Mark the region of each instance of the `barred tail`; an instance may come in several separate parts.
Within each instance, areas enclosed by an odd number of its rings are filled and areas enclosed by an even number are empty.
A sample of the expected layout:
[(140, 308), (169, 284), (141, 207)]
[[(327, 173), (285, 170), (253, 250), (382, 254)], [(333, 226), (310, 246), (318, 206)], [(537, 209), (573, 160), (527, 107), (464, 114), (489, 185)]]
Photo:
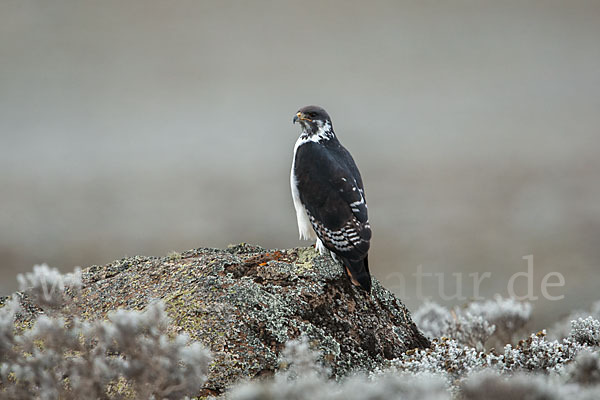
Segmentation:
[(368, 263), (368, 254), (364, 259), (356, 261), (345, 259), (343, 259), (346, 272), (351, 280), (355, 285), (359, 284), (361, 288), (370, 293), (371, 289), (371, 277), (369, 272)]

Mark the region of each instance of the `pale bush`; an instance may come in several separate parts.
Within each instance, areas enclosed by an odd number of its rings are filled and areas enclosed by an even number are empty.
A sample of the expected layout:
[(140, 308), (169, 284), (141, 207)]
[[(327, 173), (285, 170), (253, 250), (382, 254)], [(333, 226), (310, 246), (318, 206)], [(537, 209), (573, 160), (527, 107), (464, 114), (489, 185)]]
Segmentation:
[(589, 311), (579, 310), (572, 311), (569, 315), (563, 318), (554, 324), (549, 331), (549, 336), (555, 339), (559, 340), (568, 337), (571, 331), (571, 321), (577, 320), (581, 318), (584, 319), (591, 316), (593, 318), (600, 321), (600, 301), (595, 301), (592, 305)]
[(401, 400), (447, 400), (451, 398), (445, 381), (436, 376), (425, 374), (401, 374), (386, 372), (369, 376), (361, 375), (349, 377), (339, 382), (327, 378), (329, 371), (318, 362), (319, 354), (311, 349), (307, 340), (303, 338), (297, 341), (288, 342), (282, 352), (281, 359), (282, 369), (278, 371), (272, 379), (259, 382), (254, 381), (237, 385), (227, 397), (232, 400), (311, 400), (315, 399), (328, 400)]
[[(144, 311), (119, 310), (109, 313), (107, 321), (84, 321), (74, 315), (39, 315), (31, 328), (15, 333), (15, 316), (18, 310), (18, 301), (16, 297), (0, 308), (0, 397), (4, 399), (22, 399), (29, 398), (52, 399), (111, 398), (147, 398), (175, 399), (196, 395), (201, 389), (207, 377), (210, 354), (201, 344), (192, 342), (184, 335), (177, 335), (171, 340), (168, 336), (169, 321), (162, 303), (158, 301), (150, 303)], [(27, 286), (31, 297), (39, 306), (56, 308), (71, 298), (65, 292), (66, 288), (75, 289), (81, 286), (80, 274), (61, 276), (46, 267), (37, 267), (33, 273), (20, 277), (22, 287)]]
[(527, 339), (519, 341), (518, 345), (514, 347), (509, 344), (505, 346), (502, 361), (499, 365), (506, 371), (517, 371), (521, 370), (530, 371), (545, 372), (559, 370), (567, 363), (573, 360), (578, 352), (583, 347), (566, 339), (561, 342), (554, 340), (546, 340), (544, 331), (535, 334), (530, 335)]
[(483, 349), (485, 343), (488, 339), (495, 331), (495, 327), (489, 323), (480, 316), (474, 315), (457, 308), (451, 310), (432, 302), (427, 302), (416, 311), (413, 315), (414, 321), (424, 334), (432, 338), (449, 337), (456, 340), (462, 344), (478, 348)]
[(600, 321), (590, 316), (586, 318), (579, 318), (576, 320), (571, 321), (571, 331), (569, 337), (571, 340), (584, 345), (596, 346), (600, 345)]
[(65, 289), (76, 291), (82, 287), (81, 273), (81, 269), (76, 269), (74, 273), (66, 274), (61, 274), (56, 268), (50, 268), (45, 264), (34, 266), (32, 273), (20, 274), (16, 277), (19, 283), (19, 290), (22, 292), (27, 292), (38, 306), (43, 309), (56, 309), (61, 307), (65, 304), (66, 296)]
[(16, 314), (20, 309), (18, 297), (15, 295), (5, 303), (3, 307), (0, 310), (0, 362), (6, 358), (13, 354), (14, 332), (14, 323)]
[(431, 348), (410, 350), (400, 358), (393, 360), (388, 364), (390, 368), (400, 373), (426, 373), (442, 377), (450, 383), (457, 381), (472, 373), (500, 362), (497, 356), (480, 351), (472, 347), (463, 345), (455, 340), (444, 337), (440, 339), (433, 339)]
[(517, 335), (520, 334), (531, 318), (532, 307), (530, 303), (518, 301), (512, 298), (506, 298), (496, 295), (493, 300), (489, 300), (469, 303), (465, 309), (465, 312), (472, 315), (481, 317), (496, 328), (493, 335), (497, 340), (497, 344), (503, 345), (512, 342)]
[(431, 338), (439, 338), (443, 336), (447, 336), (449, 322), (452, 318), (450, 310), (434, 302), (426, 301), (417, 310), (412, 313), (413, 320), (423, 334)]
[(496, 327), (481, 316), (471, 314), (471, 313), (463, 311), (454, 318), (448, 326), (446, 335), (457, 340), (458, 342), (478, 349), (479, 350), (483, 350), (485, 344), (492, 335), (495, 333)]
[(494, 344), (501, 347), (513, 340), (516, 334), (520, 333), (531, 318), (531, 304), (497, 296), (492, 300), (472, 302), (463, 307), (455, 307), (451, 310), (432, 302), (425, 302), (413, 315), (414, 321), (425, 334), (431, 338), (449, 337), (464, 345), (475, 347), (482, 350), (490, 338), (494, 338)]

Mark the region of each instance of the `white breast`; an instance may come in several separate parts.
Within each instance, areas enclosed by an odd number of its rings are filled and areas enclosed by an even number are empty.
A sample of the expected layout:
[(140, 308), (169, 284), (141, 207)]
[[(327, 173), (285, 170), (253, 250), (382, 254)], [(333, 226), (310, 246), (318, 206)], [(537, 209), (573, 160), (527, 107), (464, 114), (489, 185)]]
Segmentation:
[(297, 181), (294, 174), (294, 168), (297, 149), (302, 144), (310, 140), (299, 137), (295, 145), (290, 177), (290, 181), (292, 196), (296, 213), (300, 239), (309, 240), (313, 240), (317, 238), (316, 234), (309, 219), (305, 208), (301, 201), (297, 185)]

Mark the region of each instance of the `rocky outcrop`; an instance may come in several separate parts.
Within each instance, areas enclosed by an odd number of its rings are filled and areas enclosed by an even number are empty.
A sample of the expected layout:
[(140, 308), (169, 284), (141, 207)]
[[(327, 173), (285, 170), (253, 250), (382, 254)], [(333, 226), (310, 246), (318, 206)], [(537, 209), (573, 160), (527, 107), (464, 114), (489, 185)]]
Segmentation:
[(339, 266), (328, 257), (320, 256), (312, 247), (273, 251), (243, 244), (225, 249), (197, 249), (163, 258), (141, 257), (126, 258), (103, 266), (92, 266), (83, 271), (83, 289), (75, 299), (75, 305), (83, 316), (90, 319), (103, 318), (107, 312), (119, 308), (142, 309), (153, 299), (162, 299), (172, 320), (172, 333), (185, 332), (211, 349), (214, 358), (204, 394), (221, 394), (229, 385), (242, 378), (251, 378), (271, 375), (278, 367), (278, 355), (286, 341), (304, 335), (308, 337), (312, 346), (322, 354), (322, 359), (336, 378), (355, 370), (371, 370), (411, 349), (429, 347), (429, 342), (417, 329), (404, 305), (375, 279), (371, 295), (351, 285)]

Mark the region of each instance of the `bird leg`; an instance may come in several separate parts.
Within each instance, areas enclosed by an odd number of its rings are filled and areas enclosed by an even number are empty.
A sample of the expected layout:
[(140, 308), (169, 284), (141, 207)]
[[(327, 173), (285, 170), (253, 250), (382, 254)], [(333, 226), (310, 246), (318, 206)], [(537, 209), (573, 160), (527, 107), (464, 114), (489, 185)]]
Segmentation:
[(321, 255), (326, 255), (330, 253), (329, 250), (328, 250), (320, 239), (317, 239), (316, 243), (315, 244), (315, 248), (319, 251)]

